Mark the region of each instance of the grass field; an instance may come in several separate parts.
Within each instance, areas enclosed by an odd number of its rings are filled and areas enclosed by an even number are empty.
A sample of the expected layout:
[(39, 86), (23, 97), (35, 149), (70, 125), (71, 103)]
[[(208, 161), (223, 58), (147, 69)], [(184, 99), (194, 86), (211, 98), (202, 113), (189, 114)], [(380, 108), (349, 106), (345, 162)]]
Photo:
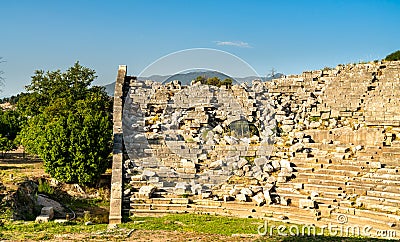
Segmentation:
[[(276, 241), (384, 241), (382, 240), (367, 238), (352, 238), (321, 236), (278, 236), (275, 230), (273, 236), (261, 236), (257, 235), (257, 230), (259, 226), (263, 224), (263, 220), (247, 218), (232, 218), (210, 215), (179, 214), (160, 217), (132, 217), (126, 222), (113, 229), (108, 229), (106, 224), (101, 224), (85, 225), (83, 219), (62, 224), (53, 222), (38, 224), (33, 222), (13, 221), (3, 221), (0, 225), (0, 238), (7, 240), (88, 240), (105, 241), (109, 240), (116, 241), (163, 241), (166, 237), (170, 241)], [(277, 227), (283, 223), (270, 222), (269, 224)]]

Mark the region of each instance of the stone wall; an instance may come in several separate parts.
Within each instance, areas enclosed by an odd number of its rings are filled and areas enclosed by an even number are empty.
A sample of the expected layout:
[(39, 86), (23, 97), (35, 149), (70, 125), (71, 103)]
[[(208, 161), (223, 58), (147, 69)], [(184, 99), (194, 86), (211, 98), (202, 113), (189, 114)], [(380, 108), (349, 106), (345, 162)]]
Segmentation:
[[(124, 96), (121, 90), (122, 82), (116, 83), (119, 88), (114, 114), (116, 133), (123, 136), (116, 139), (117, 151), (114, 155), (113, 186), (117, 194), (113, 197), (124, 201), (124, 210), (138, 214), (143, 210), (136, 208), (138, 199), (149, 198), (152, 203), (174, 198), (190, 197), (191, 208), (203, 206), (202, 199), (216, 202), (221, 201), (218, 206), (229, 206), (233, 202), (241, 205), (245, 202), (260, 206), (288, 206), (290, 213), (298, 209), (314, 209), (311, 218), (329, 218), (337, 212), (367, 217), (372, 215), (362, 211), (367, 209), (391, 215), (373, 215), (390, 222), (391, 227), (398, 226), (400, 221), (400, 200), (396, 196), (400, 190), (400, 121), (398, 102), (400, 79), (400, 62), (380, 62), (376, 63), (339, 65), (335, 68), (305, 72), (301, 74), (284, 77), (267, 82), (254, 81), (250, 84), (235, 85), (221, 88), (193, 83), (189, 86), (182, 86), (176, 81), (164, 85), (150, 81), (138, 81), (134, 78), (118, 76), (130, 89)], [(185, 205), (184, 212), (192, 209)], [(118, 100), (125, 97), (125, 104)], [(127, 74), (119, 71), (122, 76)]]

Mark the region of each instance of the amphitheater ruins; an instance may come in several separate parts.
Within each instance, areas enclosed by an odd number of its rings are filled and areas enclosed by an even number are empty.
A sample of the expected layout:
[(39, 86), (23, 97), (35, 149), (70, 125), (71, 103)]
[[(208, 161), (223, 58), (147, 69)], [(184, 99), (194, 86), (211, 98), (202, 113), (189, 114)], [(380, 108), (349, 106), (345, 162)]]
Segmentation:
[(230, 216), (262, 218), (268, 220), (286, 221), (298, 224), (314, 224), (319, 227), (328, 224), (370, 225), (376, 230), (391, 230), (400, 235), (400, 62), (373, 62), (362, 64), (350, 64), (283, 77), (266, 82), (255, 80), (250, 84), (237, 84), (219, 87), (204, 85), (194, 82), (187, 86), (175, 81), (166, 84), (150, 81), (138, 81), (136, 77), (127, 75), (127, 66), (119, 66), (114, 98), (114, 142), (110, 224), (121, 223), (123, 215), (161, 215), (171, 213), (203, 213)]

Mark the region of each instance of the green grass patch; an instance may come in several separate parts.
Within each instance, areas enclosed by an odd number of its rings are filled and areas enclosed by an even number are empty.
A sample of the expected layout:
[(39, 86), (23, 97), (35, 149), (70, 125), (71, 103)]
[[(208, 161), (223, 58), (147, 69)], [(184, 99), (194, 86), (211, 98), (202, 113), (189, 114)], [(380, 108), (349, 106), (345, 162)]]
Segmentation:
[[(260, 219), (235, 218), (211, 215), (180, 214), (176, 214), (159, 217), (131, 217), (131, 222), (126, 223), (121, 225), (121, 227), (150, 230), (171, 230), (185, 232), (196, 232), (216, 234), (226, 235), (239, 234), (257, 234), (257, 229), (264, 221)], [(145, 221), (140, 224), (136, 221)]]
[[(251, 218), (235, 218), (212, 215), (180, 214), (174, 214), (161, 217), (130, 217), (129, 221), (118, 226), (120, 231), (123, 231), (126, 238), (126, 231), (137, 230), (149, 230), (153, 231), (162, 230), (183, 232), (192, 232), (223, 235), (228, 236), (235, 234), (252, 234), (257, 235), (259, 226), (264, 224), (264, 220)], [(118, 239), (111, 232), (107, 232), (107, 224), (96, 224), (87, 226), (82, 222), (69, 222), (65, 224), (60, 224), (52, 222), (39, 224), (32, 222), (23, 222), (19, 221), (13, 222), (8, 221), (4, 222), (0, 222), (0, 238), (7, 240), (45, 240), (59, 238), (64, 234), (84, 234), (85, 239), (96, 238), (101, 234), (108, 235), (100, 238), (105, 241)], [(352, 242), (371, 241), (386, 241), (381, 239), (348, 237), (312, 236), (279, 236), (275, 229), (272, 237), (268, 235), (261, 237), (255, 237), (253, 241), (265, 241), (269, 242), (274, 241), (340, 241)], [(283, 225), (288, 227), (292, 224), (277, 222), (268, 222), (268, 226), (276, 226)]]
[(0, 228), (0, 238), (8, 240), (45, 240), (54, 238), (55, 235), (75, 233), (89, 233), (107, 229), (107, 224), (101, 224), (86, 226), (82, 223), (68, 222), (70, 223), (64, 224), (56, 223), (52, 222), (46, 223), (41, 223), (17, 221), (18, 222), (5, 222)]

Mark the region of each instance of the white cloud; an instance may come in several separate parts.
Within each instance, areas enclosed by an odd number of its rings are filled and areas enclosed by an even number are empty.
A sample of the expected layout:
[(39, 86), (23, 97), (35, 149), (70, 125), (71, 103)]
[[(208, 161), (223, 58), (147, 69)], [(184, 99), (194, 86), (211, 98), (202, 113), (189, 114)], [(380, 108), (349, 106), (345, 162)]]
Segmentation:
[(247, 42), (239, 41), (215, 41), (216, 44), (220, 46), (232, 46), (244, 48), (251, 48), (251, 47)]

